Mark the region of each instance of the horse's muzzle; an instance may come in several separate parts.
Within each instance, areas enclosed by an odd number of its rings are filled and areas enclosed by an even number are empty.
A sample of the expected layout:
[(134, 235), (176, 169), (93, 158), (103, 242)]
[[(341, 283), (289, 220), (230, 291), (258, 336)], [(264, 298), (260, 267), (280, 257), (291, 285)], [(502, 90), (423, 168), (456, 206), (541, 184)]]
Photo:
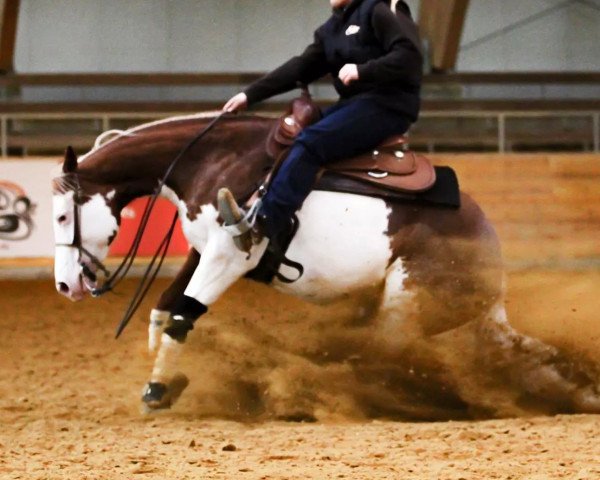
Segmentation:
[(84, 287), (82, 279), (80, 278), (76, 285), (70, 285), (66, 282), (62, 281), (58, 281), (55, 285), (58, 292), (72, 301), (79, 301), (85, 299), (86, 289), (88, 287)]

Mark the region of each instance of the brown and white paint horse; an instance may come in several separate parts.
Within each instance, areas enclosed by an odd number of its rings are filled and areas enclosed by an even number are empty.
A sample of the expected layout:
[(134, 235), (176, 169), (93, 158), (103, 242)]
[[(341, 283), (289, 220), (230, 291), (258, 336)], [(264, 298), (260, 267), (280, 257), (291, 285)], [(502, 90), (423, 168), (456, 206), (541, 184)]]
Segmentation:
[[(314, 191), (298, 213), (300, 227), (287, 252), (288, 257), (304, 265), (304, 275), (292, 285), (273, 281), (273, 288), (316, 303), (358, 299), (357, 320), (369, 318), (379, 335), (398, 348), (409, 345), (415, 337), (451, 330), (472, 321), (508, 327), (503, 302), (503, 273), (499, 244), (493, 229), (478, 206), (469, 196), (462, 194), (462, 207), (456, 210), (389, 202), (376, 198), (350, 194)], [(178, 163), (162, 192), (179, 210), (184, 233), (192, 248), (182, 269), (151, 312), (150, 349), (159, 349), (149, 382), (168, 386), (177, 374), (177, 364), (183, 345), (164, 333), (156, 340), (156, 324), (169, 321), (170, 309), (183, 293), (209, 307), (235, 282), (256, 266), (266, 248), (266, 240), (254, 246), (249, 256), (236, 248), (230, 235), (222, 228), (216, 207), (217, 192), (222, 187), (229, 187), (237, 199), (247, 196), (264, 176), (271, 164), (263, 145), (274, 120), (252, 116), (226, 116), (199, 142)], [(97, 146), (78, 160), (69, 152), (63, 166), (63, 175), (54, 180), (54, 222), (56, 245), (55, 281), (58, 291), (72, 300), (82, 300), (90, 288), (82, 275), (78, 249), (67, 246), (74, 236), (74, 195), (72, 177), (76, 173), (82, 195), (79, 210), (81, 244), (94, 256), (103, 259), (118, 229), (121, 210), (135, 198), (151, 194), (175, 156), (211, 120), (209, 114), (156, 121), (127, 131)], [(152, 403), (151, 407), (168, 407), (174, 399), (166, 391), (163, 397)], [(294, 279), (295, 271), (282, 266), (280, 272)], [(92, 271), (96, 267), (84, 257), (83, 261)]]

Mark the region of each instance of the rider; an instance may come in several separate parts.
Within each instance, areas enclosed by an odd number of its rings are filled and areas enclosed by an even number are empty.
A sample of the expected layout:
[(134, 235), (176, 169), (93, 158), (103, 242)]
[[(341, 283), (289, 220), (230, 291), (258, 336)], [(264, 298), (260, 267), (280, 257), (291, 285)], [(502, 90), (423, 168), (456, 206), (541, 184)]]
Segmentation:
[[(390, 0), (330, 0), (333, 11), (330, 19), (315, 31), (313, 43), (300, 55), (293, 58), (230, 99), (222, 109), (227, 112), (236, 112), (272, 96), (294, 89), (298, 83), (308, 84), (330, 73), (341, 100), (324, 112), (322, 119), (301, 132), (262, 200), (258, 216), (259, 235), (263, 234), (272, 239), (288, 229), (292, 218), (312, 189), (320, 169), (326, 164), (363, 153), (376, 147), (388, 137), (405, 133), (419, 115), (423, 57), (417, 29), (412, 19), (409, 7), (401, 0), (396, 3), (396, 15), (391, 11)], [(219, 202), (221, 218), (241, 218), (243, 214), (234, 202)], [(251, 235), (249, 231), (238, 230), (237, 246), (243, 245), (241, 237)]]

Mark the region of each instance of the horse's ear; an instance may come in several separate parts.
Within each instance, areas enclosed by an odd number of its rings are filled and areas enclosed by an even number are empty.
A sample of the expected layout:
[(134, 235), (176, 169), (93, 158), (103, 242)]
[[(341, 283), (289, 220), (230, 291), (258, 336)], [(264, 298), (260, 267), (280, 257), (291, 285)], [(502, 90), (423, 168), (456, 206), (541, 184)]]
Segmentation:
[(63, 165), (63, 173), (67, 174), (76, 172), (78, 163), (77, 161), (77, 157), (72, 147), (68, 146), (65, 153), (65, 159)]

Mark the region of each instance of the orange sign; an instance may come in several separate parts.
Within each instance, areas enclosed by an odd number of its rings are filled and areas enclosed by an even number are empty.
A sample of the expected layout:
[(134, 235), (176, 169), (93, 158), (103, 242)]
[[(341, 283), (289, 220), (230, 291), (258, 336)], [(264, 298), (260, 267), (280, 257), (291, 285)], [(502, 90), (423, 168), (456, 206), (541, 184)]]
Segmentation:
[[(154, 207), (138, 251), (138, 257), (149, 257), (153, 256), (168, 230), (176, 210), (174, 205), (165, 199), (159, 198)], [(127, 253), (135, 237), (148, 199), (144, 198), (135, 200), (122, 211), (121, 215), (122, 219), (119, 232), (110, 249), (110, 256), (122, 256)], [(189, 248), (188, 244), (182, 232), (179, 219), (168, 251), (168, 256), (183, 256), (187, 255)]]

